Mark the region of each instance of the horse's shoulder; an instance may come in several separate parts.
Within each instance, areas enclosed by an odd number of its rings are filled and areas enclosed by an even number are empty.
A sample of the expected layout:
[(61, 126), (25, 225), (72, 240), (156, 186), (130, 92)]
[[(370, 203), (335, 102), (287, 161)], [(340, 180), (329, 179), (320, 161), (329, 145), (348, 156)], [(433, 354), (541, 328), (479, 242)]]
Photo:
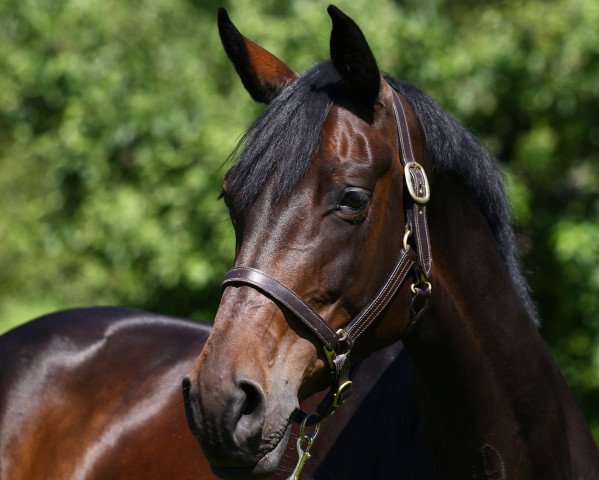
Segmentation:
[[(91, 471), (114, 468), (118, 473), (100, 478), (137, 478), (144, 460), (135, 456), (148, 456), (148, 448), (163, 452), (190, 451), (200, 459), (197, 445), (189, 435), (181, 435), (186, 423), (182, 405), (181, 382), (201, 350), (210, 329), (207, 325), (131, 309), (108, 307), (95, 307), (61, 311), (42, 316), (7, 333), (0, 338), (0, 454), (9, 478), (43, 478), (30, 473), (49, 478), (74, 478), (73, 472), (88, 472), (80, 478), (96, 478)], [(152, 465), (163, 470), (173, 466), (173, 462), (157, 460)], [(35, 458), (35, 466), (29, 464), (29, 458)], [(160, 473), (155, 478), (167, 478)]]

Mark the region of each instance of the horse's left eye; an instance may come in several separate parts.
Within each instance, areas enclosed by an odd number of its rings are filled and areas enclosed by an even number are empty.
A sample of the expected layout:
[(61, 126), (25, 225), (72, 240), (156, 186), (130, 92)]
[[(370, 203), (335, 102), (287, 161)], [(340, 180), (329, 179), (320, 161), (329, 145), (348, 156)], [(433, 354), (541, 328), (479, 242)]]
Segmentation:
[(352, 189), (346, 191), (340, 200), (337, 207), (339, 211), (344, 211), (349, 213), (354, 212), (360, 212), (366, 208), (370, 199), (369, 194), (363, 190), (359, 189)]

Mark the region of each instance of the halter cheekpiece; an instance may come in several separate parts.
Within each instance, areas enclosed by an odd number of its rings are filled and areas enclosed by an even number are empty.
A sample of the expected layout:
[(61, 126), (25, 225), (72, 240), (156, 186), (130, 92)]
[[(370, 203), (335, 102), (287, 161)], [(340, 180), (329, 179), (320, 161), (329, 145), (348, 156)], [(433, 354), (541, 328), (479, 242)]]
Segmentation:
[[(424, 168), (415, 161), (406, 115), (398, 94), (393, 90), (393, 106), (400, 149), (400, 158), (404, 168), (405, 181), (410, 197), (405, 200), (406, 218), (406, 227), (401, 254), (390, 275), (369, 303), (342, 329), (335, 332), (317, 313), (294, 292), (278, 281), (261, 271), (250, 267), (236, 267), (227, 272), (221, 287), (222, 292), (228, 286), (243, 285), (252, 287), (286, 308), (309, 329), (322, 345), (331, 373), (331, 389), (316, 411), (307, 414), (299, 410), (294, 419), (304, 427), (311, 425), (317, 425), (346, 401), (350, 394), (352, 383), (350, 379), (350, 353), (355, 342), (381, 314), (390, 303), (410, 272), (414, 271), (416, 280), (410, 288), (413, 294), (408, 331), (425, 314), (431, 294), (431, 285), (428, 280), (432, 266), (432, 259), (426, 214), (426, 204), (431, 196), (428, 181)], [(409, 237), (413, 237), (414, 248), (410, 247)], [(309, 455), (307, 450), (303, 450), (304, 455)]]

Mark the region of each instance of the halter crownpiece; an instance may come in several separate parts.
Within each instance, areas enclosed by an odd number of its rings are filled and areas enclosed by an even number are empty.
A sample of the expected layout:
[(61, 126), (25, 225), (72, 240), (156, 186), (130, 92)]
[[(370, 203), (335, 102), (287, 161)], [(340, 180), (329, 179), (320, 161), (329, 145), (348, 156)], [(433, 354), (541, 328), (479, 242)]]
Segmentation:
[[(405, 182), (410, 196), (406, 201), (406, 227), (401, 254), (390, 275), (369, 303), (342, 329), (335, 332), (303, 299), (276, 279), (257, 269), (243, 266), (234, 268), (227, 272), (221, 287), (222, 293), (227, 286), (250, 286), (287, 309), (308, 328), (323, 346), (328, 365), (331, 372), (331, 390), (316, 411), (309, 414), (299, 411), (294, 420), (305, 425), (315, 425), (333, 413), (337, 407), (343, 404), (349, 396), (352, 384), (350, 377), (350, 354), (353, 345), (388, 306), (412, 269), (417, 281), (411, 285), (413, 297), (410, 309), (410, 320), (407, 331), (425, 314), (431, 293), (431, 285), (428, 280), (433, 266), (426, 214), (426, 204), (430, 197), (430, 188), (424, 168), (415, 161), (405, 112), (398, 94), (393, 90), (393, 110), (396, 121), (401, 163), (404, 167)], [(415, 251), (409, 244), (409, 237), (414, 239)]]

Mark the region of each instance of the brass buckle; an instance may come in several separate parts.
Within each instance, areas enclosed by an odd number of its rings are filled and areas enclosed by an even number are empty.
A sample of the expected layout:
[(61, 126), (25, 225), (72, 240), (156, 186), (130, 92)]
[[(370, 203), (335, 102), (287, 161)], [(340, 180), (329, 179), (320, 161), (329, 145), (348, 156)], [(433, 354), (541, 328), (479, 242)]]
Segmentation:
[[(408, 190), (413, 200), (421, 204), (426, 204), (430, 197), (430, 190), (427, 176), (423, 167), (417, 162), (413, 161), (406, 164), (404, 168), (404, 174)], [(416, 170), (420, 172), (424, 183), (420, 183), (418, 178), (411, 170)]]
[(338, 390), (333, 396), (333, 402), (332, 402), (334, 409), (344, 404), (347, 400), (351, 391), (352, 381), (348, 380), (339, 386)]

